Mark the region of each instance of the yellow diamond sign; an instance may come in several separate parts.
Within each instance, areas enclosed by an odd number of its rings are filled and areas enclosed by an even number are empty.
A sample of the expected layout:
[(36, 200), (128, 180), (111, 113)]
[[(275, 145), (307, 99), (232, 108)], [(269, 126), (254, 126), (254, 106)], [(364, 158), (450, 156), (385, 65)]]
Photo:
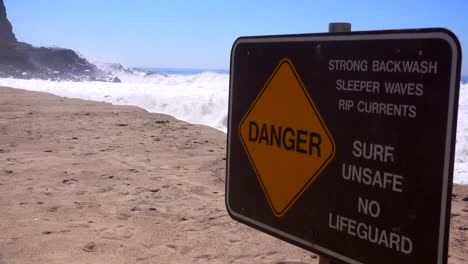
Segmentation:
[(289, 59), (283, 59), (276, 68), (245, 116), (239, 125), (239, 135), (274, 214), (278, 217), (282, 217), (286, 212), (318, 176), (334, 157), (335, 151), (335, 145), (332, 137), (293, 65)]

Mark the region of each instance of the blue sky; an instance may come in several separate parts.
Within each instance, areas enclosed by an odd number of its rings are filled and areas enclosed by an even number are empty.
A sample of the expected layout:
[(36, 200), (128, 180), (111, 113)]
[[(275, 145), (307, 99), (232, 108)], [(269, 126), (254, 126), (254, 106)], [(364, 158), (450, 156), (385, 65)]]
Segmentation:
[[(60, 46), (74, 49), (93, 61), (104, 61), (119, 62), (127, 66), (221, 69), (228, 69), (230, 50), (233, 43), (238, 36), (253, 35), (327, 32), (329, 22), (342, 21), (352, 22), (354, 30), (371, 30), (434, 27), (446, 27), (457, 35), (464, 50), (468, 52), (468, 0), (437, 1), (433, 0), (419, 1), (402, 1), (398, 0), (378, 1), (313, 1), (285, 0), (281, 1), (251, 0), (235, 0), (231, 1), (213, 0), (194, 1), (186, 0), (109, 0), (4, 0), (8, 15), (18, 39), (39, 46)], [(463, 60), (464, 65), (462, 74), (468, 75), (468, 54)]]

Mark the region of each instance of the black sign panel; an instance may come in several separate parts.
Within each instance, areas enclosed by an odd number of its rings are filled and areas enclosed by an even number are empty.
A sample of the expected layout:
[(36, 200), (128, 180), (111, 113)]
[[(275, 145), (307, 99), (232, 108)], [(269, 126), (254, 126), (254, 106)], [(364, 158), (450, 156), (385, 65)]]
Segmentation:
[(346, 263), (447, 263), (447, 256), (459, 86), (460, 80), (461, 48), (456, 36), (446, 29), (406, 30), (249, 37), (241, 37), (235, 42), (232, 50), (228, 131), (228, 148), (226, 190), (226, 205), (231, 218), (306, 249)]

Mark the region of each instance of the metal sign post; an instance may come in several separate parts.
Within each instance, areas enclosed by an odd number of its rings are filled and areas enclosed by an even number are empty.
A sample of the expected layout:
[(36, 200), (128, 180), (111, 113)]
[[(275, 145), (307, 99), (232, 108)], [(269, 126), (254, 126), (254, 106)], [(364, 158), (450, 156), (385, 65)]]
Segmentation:
[(327, 257), (325, 256), (319, 255), (318, 262), (318, 264), (332, 264), (331, 260)]
[(329, 33), (351, 32), (351, 27), (352, 27), (351, 23), (343, 22), (336, 22), (332, 23), (329, 23)]

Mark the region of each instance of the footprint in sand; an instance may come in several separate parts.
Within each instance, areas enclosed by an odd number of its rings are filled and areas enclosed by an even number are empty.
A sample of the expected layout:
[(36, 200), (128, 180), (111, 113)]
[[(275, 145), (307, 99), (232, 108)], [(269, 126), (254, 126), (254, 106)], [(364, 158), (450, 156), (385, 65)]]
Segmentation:
[(180, 245), (168, 244), (165, 246), (175, 251), (180, 254), (185, 255), (189, 253), (193, 248), (191, 247)]
[(79, 191), (75, 191), (74, 194), (75, 195), (83, 195), (87, 193), (87, 191), (83, 190), (77, 190)]
[(136, 261), (143, 261), (148, 260), (149, 257), (140, 257), (136, 258)]
[(104, 187), (102, 188), (101, 188), (97, 190), (96, 189), (96, 193), (104, 193), (109, 192), (113, 190), (113, 187)]
[(71, 178), (73, 179), (63, 179), (62, 182), (63, 184), (67, 184), (68, 185), (72, 184), (76, 182), (78, 182), (78, 180)]
[(160, 166), (159, 168), (165, 170), (177, 170), (182, 169), (182, 167), (178, 165), (162, 165), (164, 166)]
[(191, 188), (190, 189), (190, 193), (202, 196), (211, 196), (210, 192), (210, 188), (202, 186), (195, 186)]
[(181, 217), (176, 220), (179, 222), (185, 222), (189, 220), (189, 219), (185, 217)]
[(200, 262), (205, 263), (207, 261), (213, 260), (218, 258), (218, 256), (211, 254), (205, 254), (197, 256), (194, 258), (196, 259), (195, 262)]
[(97, 247), (95, 243), (94, 242), (90, 242), (86, 244), (81, 247), (82, 250), (88, 252), (92, 252), (96, 251)]
[(127, 228), (124, 226), (119, 226), (115, 228), (113, 228), (105, 232), (101, 235), (101, 238), (105, 239), (118, 240), (127, 240), (133, 237), (134, 233), (134, 229), (132, 228)]
[(117, 215), (117, 219), (122, 220), (128, 220), (131, 216), (131, 214), (125, 213), (121, 213)]
[(49, 212), (56, 212), (58, 210), (59, 206), (50, 206), (52, 207), (48, 207), (47, 210)]
[(85, 223), (72, 223), (74, 224), (70, 224), (65, 227), (67, 227), (72, 229), (79, 228), (85, 228), (87, 229), (92, 227), (89, 224)]
[(82, 201), (76, 201), (72, 202), (74, 203), (76, 208), (78, 209), (82, 209), (86, 207), (87, 208), (96, 208), (102, 206), (99, 204), (90, 202)]

